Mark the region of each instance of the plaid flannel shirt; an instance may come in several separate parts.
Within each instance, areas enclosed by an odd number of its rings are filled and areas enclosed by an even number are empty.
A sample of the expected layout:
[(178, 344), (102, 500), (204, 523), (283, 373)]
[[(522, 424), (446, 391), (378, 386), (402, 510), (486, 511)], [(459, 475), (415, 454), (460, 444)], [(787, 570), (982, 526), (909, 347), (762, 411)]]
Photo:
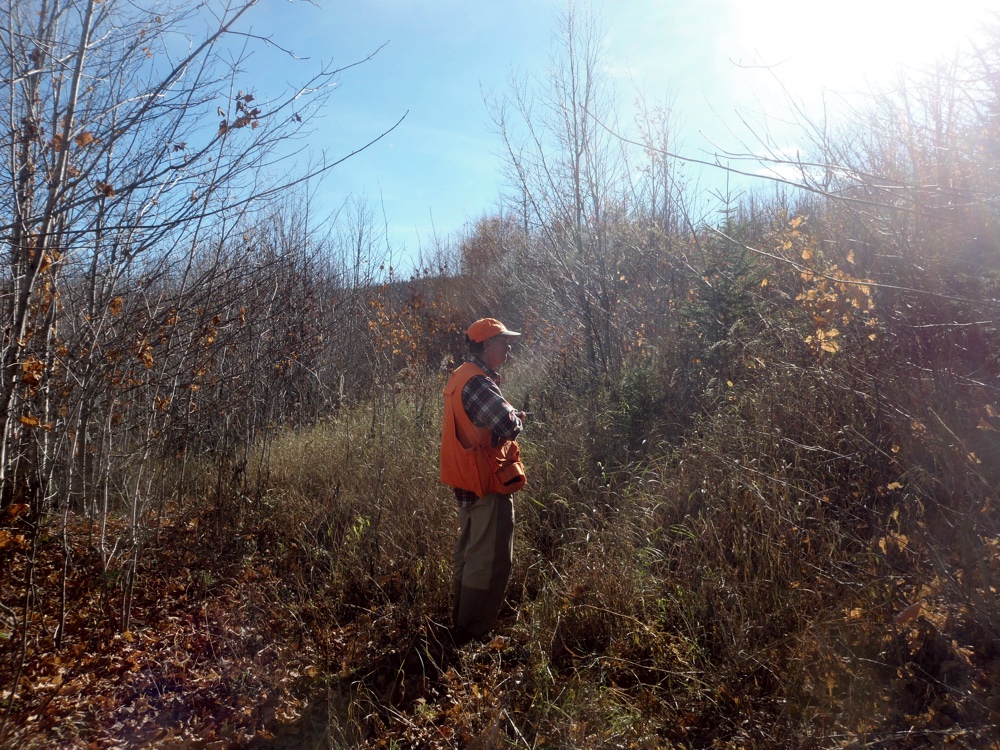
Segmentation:
[[(478, 427), (491, 429), (495, 446), (500, 440), (514, 440), (522, 431), (523, 425), (517, 411), (504, 398), (498, 386), (503, 379), (497, 372), (489, 368), (476, 355), (471, 355), (466, 359), (479, 367), (486, 373), (486, 377), (477, 375), (469, 379), (462, 391), (462, 405), (472, 423)], [(477, 499), (475, 492), (455, 487), (456, 500), (460, 506), (471, 506)]]

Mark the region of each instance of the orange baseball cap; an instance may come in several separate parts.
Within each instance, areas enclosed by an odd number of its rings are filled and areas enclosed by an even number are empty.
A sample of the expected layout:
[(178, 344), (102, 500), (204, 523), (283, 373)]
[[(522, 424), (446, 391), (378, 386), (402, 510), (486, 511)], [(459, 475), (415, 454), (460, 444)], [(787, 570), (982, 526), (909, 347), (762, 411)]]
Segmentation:
[(483, 318), (474, 322), (468, 329), (466, 333), (469, 340), (476, 343), (480, 343), (498, 335), (502, 336), (515, 337), (521, 336), (520, 332), (513, 331), (506, 328), (503, 323), (493, 318)]

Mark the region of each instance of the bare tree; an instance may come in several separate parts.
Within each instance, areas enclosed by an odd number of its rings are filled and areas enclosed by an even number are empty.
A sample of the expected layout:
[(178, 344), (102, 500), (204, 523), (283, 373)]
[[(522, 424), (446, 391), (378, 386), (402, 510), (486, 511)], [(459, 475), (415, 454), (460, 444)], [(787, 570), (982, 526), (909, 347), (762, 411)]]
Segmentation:
[[(648, 292), (646, 299), (660, 303), (675, 291), (668, 256), (676, 251), (675, 239), (692, 229), (683, 198), (684, 185), (674, 157), (661, 148), (674, 140), (670, 108), (664, 105), (645, 107), (637, 115), (644, 149), (637, 155), (613, 133), (617, 95), (606, 74), (602, 30), (597, 19), (570, 2), (558, 20), (557, 45), (548, 77), (536, 82), (512, 80), (508, 94), (490, 103), (491, 115), (502, 143), (512, 188), (507, 207), (508, 217), (516, 217), (523, 248), (515, 261), (535, 303), (542, 302), (559, 323), (558, 328), (575, 336), (589, 373), (600, 378), (616, 375), (627, 358), (628, 350), (656, 328), (649, 315), (667, 311), (665, 303), (647, 311), (628, 301), (640, 288)], [(489, 235), (481, 225), (474, 240), (482, 260), (488, 255), (483, 244)]]
[(586, 361), (594, 374), (606, 373), (616, 365), (614, 319), (619, 307), (619, 283), (624, 247), (614, 232), (624, 217), (620, 200), (624, 165), (616, 142), (593, 119), (606, 120), (613, 101), (601, 69), (602, 36), (594, 18), (582, 18), (571, 4), (560, 18), (559, 48), (550, 75), (537, 93), (522, 81), (512, 81), (509, 95), (491, 105), (492, 116), (503, 144), (511, 179), (515, 188), (512, 209), (523, 214), (523, 221), (537, 241), (536, 267), (526, 269), (528, 275), (544, 281), (537, 294), (552, 297), (582, 328)]
[[(40, 0), (10, 4), (4, 14), (2, 78), (8, 93), (1, 107), (10, 133), (4, 147), (7, 191), (0, 197), (7, 220), (0, 228), (10, 249), (1, 292), (6, 333), (0, 358), (0, 485), (6, 503), (16, 494), (13, 477), (38, 425), (65, 423), (66, 417), (43, 413), (53, 407), (44, 383), (55, 367), (86, 368), (99, 353), (94, 345), (78, 340), (77, 362), (56, 362), (63, 317), (77, 315), (76, 334), (98, 341), (124, 291), (168, 273), (183, 289), (196, 281), (194, 261), (210, 236), (215, 242), (236, 230), (247, 207), (306, 177), (274, 176), (274, 164), (290, 155), (286, 146), (322, 104), (341, 68), (324, 67), (301, 86), (270, 99), (256, 90), (241, 68), (253, 44), (271, 43), (244, 31), (242, 24), (254, 1), (180, 5), (165, 14), (157, 4), (88, 0)], [(71, 311), (59, 298), (63, 278), (84, 290)], [(323, 159), (306, 170), (309, 175), (323, 172), (336, 162)]]
[[(256, 439), (292, 408), (313, 409), (317, 382), (324, 311), (344, 285), (329, 278), (326, 240), (314, 233), (322, 223), (283, 208), (277, 197), (334, 167), (350, 154), (315, 159), (290, 171), (296, 135), (304, 135), (345, 67), (323, 66), (300, 85), (282, 92), (261, 92), (243, 69), (254, 47), (278, 45), (246, 30), (256, 0), (219, 0), (176, 4), (167, 11), (159, 3), (116, 0), (22, 0), (0, 9), (0, 115), (4, 120), (0, 232), (7, 249), (0, 276), (0, 509), (16, 503), (28, 508), (36, 540), (53, 509), (62, 512), (64, 537), (70, 513), (83, 510), (97, 523), (95, 544), (104, 566), (121, 581), (120, 629), (127, 629), (137, 566), (154, 511), (184, 478), (192, 444), (201, 440), (229, 462), (231, 480), (246, 489), (248, 454)], [(31, 622), (51, 623), (53, 612), (36, 619), (40, 605), (29, 576), (25, 583), (19, 635), (26, 645)], [(70, 547), (65, 543), (61, 604), (51, 636), (62, 642)], [(127, 521), (112, 533), (108, 520), (113, 512)]]

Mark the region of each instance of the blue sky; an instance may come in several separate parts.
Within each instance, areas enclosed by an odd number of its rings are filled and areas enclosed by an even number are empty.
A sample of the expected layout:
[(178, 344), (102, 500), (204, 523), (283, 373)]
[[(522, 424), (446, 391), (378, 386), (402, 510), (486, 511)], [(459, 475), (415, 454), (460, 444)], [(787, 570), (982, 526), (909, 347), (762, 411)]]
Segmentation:
[[(350, 64), (385, 46), (371, 61), (344, 72), (309, 140), (310, 148), (341, 156), (367, 142), (408, 113), (398, 128), (383, 140), (334, 169), (317, 192), (318, 201), (332, 212), (351, 194), (384, 208), (392, 243), (407, 256), (430, 247), (435, 233), (444, 239), (496, 206), (502, 187), (498, 138), (492, 131), (483, 95), (505, 91), (511, 75), (543, 77), (549, 63), (558, 13), (565, 8), (565, 0), (511, 0), (495, 4), (480, 0), (318, 0), (314, 3), (265, 0), (250, 21), (256, 34), (268, 34), (306, 60), (293, 64), (269, 56), (259, 89), (298, 80), (321, 63)], [(718, 148), (739, 151), (747, 136), (742, 122), (765, 123), (788, 150), (797, 148), (795, 131), (785, 128), (783, 88), (808, 108), (816, 108), (824, 91), (828, 101), (865, 88), (867, 80), (887, 79), (895, 65), (921, 65), (973, 31), (991, 3), (987, 0), (840, 0), (617, 0), (592, 4), (606, 33), (605, 71), (621, 99), (620, 119), (631, 121), (630, 103), (640, 90), (650, 99), (672, 100), (684, 152), (700, 158)], [(718, 176), (705, 175), (705, 184), (718, 183)]]

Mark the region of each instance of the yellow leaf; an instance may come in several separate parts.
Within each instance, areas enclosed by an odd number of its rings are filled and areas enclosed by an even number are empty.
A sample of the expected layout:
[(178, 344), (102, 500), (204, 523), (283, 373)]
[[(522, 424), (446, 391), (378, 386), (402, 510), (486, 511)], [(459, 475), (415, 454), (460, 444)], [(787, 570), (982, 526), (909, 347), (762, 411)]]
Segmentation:
[(899, 482), (892, 482), (887, 485), (888, 489), (893, 490), (903, 489), (903, 484)]
[(992, 405), (986, 404), (985, 408), (987, 415), (991, 417), (996, 418), (1000, 417), (1000, 413), (998, 413), (996, 409), (994, 409)]
[(968, 452), (968, 459), (973, 463), (977, 464), (981, 464), (982, 462), (976, 455), (974, 452)]
[(33, 416), (29, 415), (23, 415), (19, 417), (20, 423), (26, 426), (32, 427), (36, 427), (40, 425), (39, 419)]
[(830, 353), (834, 353), (838, 352), (840, 348), (836, 342), (826, 340), (825, 339), (821, 345), (821, 349), (826, 352)]
[(763, 278), (761, 282), (761, 287), (765, 287), (768, 286), (768, 282), (769, 283), (767, 278)]
[(804, 222), (805, 218), (802, 216), (795, 216), (789, 223), (792, 228), (797, 228)]
[(848, 263), (852, 264), (852, 266), (855, 262), (855, 255), (853, 250), (851, 250), (848, 254), (846, 259)]
[(811, 249), (807, 248), (803, 248), (801, 255), (802, 259), (807, 261), (811, 259), (813, 256)]
[(21, 382), (31, 387), (39, 386), (46, 369), (44, 361), (33, 355), (31, 355), (21, 364), (22, 372)]

